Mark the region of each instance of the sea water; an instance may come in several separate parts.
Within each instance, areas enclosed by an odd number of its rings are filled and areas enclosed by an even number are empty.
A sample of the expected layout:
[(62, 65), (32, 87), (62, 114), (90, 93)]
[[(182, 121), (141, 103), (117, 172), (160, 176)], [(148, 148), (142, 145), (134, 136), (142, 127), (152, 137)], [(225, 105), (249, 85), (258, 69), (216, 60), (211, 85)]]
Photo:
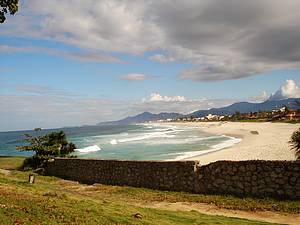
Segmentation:
[[(74, 142), (77, 148), (74, 154), (79, 158), (115, 159), (122, 160), (183, 160), (195, 156), (219, 150), (237, 143), (241, 140), (239, 139), (223, 135), (212, 135), (205, 132), (205, 128), (200, 129), (202, 125), (168, 124), (157, 124), (145, 123), (147, 124), (127, 125), (111, 125), (78, 127), (57, 129), (66, 131), (69, 141)], [(21, 152), (16, 150), (16, 146), (25, 144), (24, 139), (24, 133), (29, 133), (33, 134), (33, 131), (18, 131), (14, 132), (0, 132), (0, 155), (23, 155), (28, 156), (34, 154), (31, 152)], [(41, 135), (57, 130), (56, 128), (51, 130), (42, 130)]]

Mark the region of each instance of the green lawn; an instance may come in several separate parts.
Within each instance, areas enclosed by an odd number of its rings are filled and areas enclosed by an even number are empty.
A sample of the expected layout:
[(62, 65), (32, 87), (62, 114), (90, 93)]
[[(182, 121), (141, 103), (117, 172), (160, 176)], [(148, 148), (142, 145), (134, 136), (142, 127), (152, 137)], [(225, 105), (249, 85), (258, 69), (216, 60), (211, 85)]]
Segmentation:
[(13, 169), (17, 169), (21, 167), (24, 160), (24, 157), (6, 157), (0, 156), (0, 169), (7, 169), (9, 170)]
[[(299, 202), (293, 201), (285, 201), (249, 199), (242, 199), (229, 196), (201, 195), (161, 191), (156, 191), (147, 189), (127, 187), (122, 187), (103, 185), (85, 185), (63, 180), (58, 178), (42, 176), (37, 176), (35, 184), (28, 184), (27, 180), (29, 172), (25, 172), (13, 170), (9, 175), (0, 174), (0, 224), (269, 224), (260, 222), (217, 216), (205, 215), (195, 211), (185, 212), (179, 212), (145, 208), (134, 206), (138, 203), (157, 201), (178, 202), (176, 201), (193, 202), (206, 202), (224, 208), (251, 210), (268, 210), (298, 213), (300, 212), (300, 206)], [(0, 168), (13, 169), (19, 167), (22, 161), (18, 158), (15, 162), (11, 159), (0, 157)], [(137, 213), (142, 216), (140, 218), (134, 218)]]

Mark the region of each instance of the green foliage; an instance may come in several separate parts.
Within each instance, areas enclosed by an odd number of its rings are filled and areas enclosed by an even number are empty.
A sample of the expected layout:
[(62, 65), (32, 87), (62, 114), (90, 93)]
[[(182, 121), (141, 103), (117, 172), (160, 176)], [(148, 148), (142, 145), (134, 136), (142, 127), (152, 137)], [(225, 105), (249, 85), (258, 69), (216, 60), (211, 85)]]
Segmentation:
[(294, 132), (293, 133), (291, 137), (290, 143), (292, 146), (292, 150), (296, 151), (295, 152), (295, 153), (297, 160), (300, 160), (300, 127), (299, 130), (298, 130)]
[(12, 15), (14, 15), (18, 10), (18, 0), (0, 0), (0, 23), (4, 23), (4, 22), (6, 19), (5, 14), (10, 13)]
[(72, 142), (68, 143), (66, 135), (63, 131), (54, 132), (47, 134), (43, 136), (39, 135), (41, 129), (39, 128), (34, 129), (36, 134), (34, 136), (30, 134), (24, 134), (25, 140), (28, 144), (23, 146), (17, 146), (17, 149), (21, 151), (34, 151), (35, 155), (29, 158), (24, 161), (24, 166), (28, 167), (37, 168), (43, 167), (45, 162), (50, 159), (56, 157), (68, 157), (73, 152), (76, 147)]

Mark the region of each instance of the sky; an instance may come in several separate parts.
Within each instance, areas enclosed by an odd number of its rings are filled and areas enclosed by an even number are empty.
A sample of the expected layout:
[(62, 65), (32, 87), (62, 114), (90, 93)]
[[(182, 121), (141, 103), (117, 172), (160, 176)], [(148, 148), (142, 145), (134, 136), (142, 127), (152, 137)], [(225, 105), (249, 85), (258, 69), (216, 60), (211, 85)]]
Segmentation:
[(224, 106), (241, 101), (260, 102), (270, 99), (274, 100), (291, 97), (300, 97), (300, 1), (290, 0), (253, 0), (249, 1), (233, 0), (160, 0), (123, 0), (98, 1), (86, 0), (20, 0), (19, 10), (15, 16), (8, 15), (5, 23), (0, 26), (0, 131), (32, 129), (36, 127), (51, 128), (70, 126), (91, 125), (104, 121), (115, 120), (147, 111), (155, 113), (166, 112), (190, 113), (196, 110)]

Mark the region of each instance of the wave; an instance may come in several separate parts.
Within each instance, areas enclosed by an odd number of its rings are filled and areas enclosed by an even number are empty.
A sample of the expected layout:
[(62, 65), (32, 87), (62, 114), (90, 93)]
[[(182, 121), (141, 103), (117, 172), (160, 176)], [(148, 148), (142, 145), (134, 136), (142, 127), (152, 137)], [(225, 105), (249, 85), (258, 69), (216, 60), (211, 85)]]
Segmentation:
[(81, 153), (86, 153), (95, 152), (101, 150), (101, 148), (99, 146), (95, 145), (91, 146), (90, 146), (80, 149), (74, 149), (77, 151)]
[(167, 130), (169, 131), (161, 132), (156, 132), (146, 133), (142, 135), (139, 135), (131, 137), (119, 139), (111, 139), (109, 142), (110, 144), (115, 145), (119, 143), (135, 142), (144, 140), (148, 139), (161, 138), (173, 138), (176, 136), (174, 135), (169, 135), (172, 133), (177, 132), (173, 130)]
[(232, 136), (221, 135), (224, 137), (230, 138), (229, 139), (218, 144), (212, 146), (211, 149), (212, 150), (214, 151), (229, 147), (238, 143), (242, 141), (242, 139), (240, 138), (230, 137)]
[(118, 142), (116, 139), (112, 139), (110, 142), (111, 145), (115, 145), (119, 143)]
[[(225, 137), (223, 136), (213, 136), (205, 137), (193, 136), (189, 136), (191, 137), (183, 138), (163, 139), (162, 139), (158, 141), (149, 141), (145, 144), (152, 145), (160, 145), (164, 144), (164, 145), (168, 144), (170, 145), (187, 144), (192, 144), (197, 143), (205, 145), (209, 143), (205, 143), (206, 140), (211, 140), (218, 139), (221, 137)], [(176, 137), (174, 134), (173, 137)], [(169, 136), (171, 136), (170, 134)]]
[(168, 161), (172, 161), (181, 160), (197, 156), (214, 152), (234, 145), (242, 141), (242, 139), (241, 138), (237, 138), (224, 135), (221, 136), (224, 137), (230, 138), (218, 144), (216, 144), (210, 147), (210, 149), (206, 150), (198, 151), (184, 152), (180, 153), (176, 153), (176, 155), (181, 154), (173, 159), (165, 160)]
[(175, 126), (164, 126), (153, 124), (153, 127), (152, 132), (147, 132), (143, 134), (133, 133), (129, 135), (123, 135), (117, 139), (116, 136), (114, 136), (106, 142), (112, 144), (110, 145), (115, 145), (123, 143), (134, 142), (139, 142), (144, 141), (144, 144), (149, 145), (164, 145), (169, 144), (173, 145), (178, 144), (192, 144), (197, 142), (202, 141), (213, 139), (217, 139), (225, 136), (218, 136), (200, 137), (195, 135), (184, 138), (180, 138), (180, 134), (178, 137), (179, 132), (184, 132), (185, 130)]

